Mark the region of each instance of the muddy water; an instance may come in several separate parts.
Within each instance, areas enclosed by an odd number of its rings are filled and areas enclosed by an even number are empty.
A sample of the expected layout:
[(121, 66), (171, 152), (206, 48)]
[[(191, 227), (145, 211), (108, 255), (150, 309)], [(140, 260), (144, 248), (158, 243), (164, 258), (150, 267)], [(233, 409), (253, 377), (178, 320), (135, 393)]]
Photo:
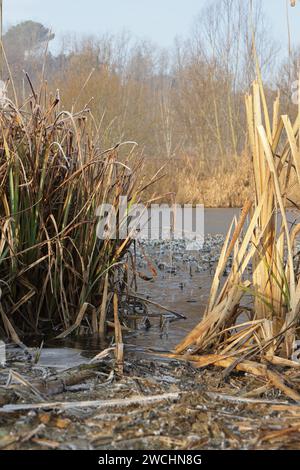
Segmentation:
[[(156, 314), (161, 313), (160, 309), (147, 306), (151, 327), (126, 336), (125, 375), (121, 378), (110, 379), (113, 365), (108, 359), (96, 376), (74, 386), (65, 386), (65, 392), (48, 400), (67, 402), (81, 402), (112, 399), (122, 400), (138, 396), (146, 397), (171, 393), (180, 394), (180, 399), (173, 403), (169, 401), (154, 405), (134, 405), (125, 411), (117, 407), (103, 410), (87, 406), (56, 412), (52, 404), (50, 413), (20, 412), (12, 414), (7, 412), (11, 405), (6, 405), (6, 413), (1, 414), (0, 448), (25, 449), (49, 448), (58, 449), (97, 449), (101, 450), (156, 449), (188, 450), (211, 449), (295, 449), (299, 447), (299, 439), (296, 433), (286, 432), (298, 428), (289, 414), (287, 401), (284, 412), (277, 413), (273, 399), (282, 400), (282, 396), (274, 390), (267, 391), (261, 402), (243, 404), (236, 395), (240, 389), (243, 394), (256, 392), (262, 386), (261, 378), (257, 379), (235, 374), (225, 381), (220, 380), (220, 371), (215, 369), (196, 371), (182, 363), (168, 362), (160, 356), (153, 356), (150, 350), (170, 350), (200, 320), (207, 300), (213, 272), (222, 240), (218, 233), (225, 234), (235, 211), (225, 210), (211, 210), (206, 212), (206, 245), (203, 250), (187, 253), (182, 251), (180, 246), (149, 246), (146, 254), (157, 264), (164, 264), (166, 268), (158, 271), (158, 276), (152, 281), (139, 281), (138, 290), (145, 297), (186, 315), (187, 319), (174, 322), (166, 321), (162, 329)], [(41, 358), (34, 366), (24, 358), (24, 352), (17, 349), (9, 367), (19, 372), (28, 382), (38, 380), (45, 382), (56, 377), (57, 372), (85, 363), (106, 346), (94, 337), (72, 337), (60, 342), (47, 343), (41, 352)], [(19, 405), (23, 403), (32, 403), (32, 397), (27, 388), (24, 398), (18, 384)], [(8, 367), (0, 379), (2, 387), (8, 382)], [(41, 428), (41, 417), (49, 419)], [(144, 264), (141, 255), (139, 263)], [(141, 271), (147, 270), (142, 266)]]
[[(211, 236), (221, 235), (225, 236), (234, 216), (240, 213), (240, 209), (205, 209), (205, 240), (212, 251), (187, 251), (181, 258), (180, 253), (166, 248), (161, 256), (160, 249), (152, 250), (144, 249), (151, 259), (157, 263), (161, 261), (168, 267), (172, 266), (176, 267), (176, 273), (169, 273), (165, 271), (159, 271), (156, 279), (152, 282), (140, 281), (138, 287), (139, 293), (153, 301), (185, 315), (187, 319), (171, 322), (162, 328), (160, 322), (150, 320), (152, 326), (148, 330), (128, 337), (128, 341), (134, 348), (152, 348), (162, 350), (168, 350), (180, 342), (191, 329), (199, 323), (204, 311), (208, 297), (212, 280), (213, 268), (217, 259), (222, 242), (222, 238), (218, 237), (219, 244), (214, 246), (215, 241)], [(150, 307), (153, 313), (161, 312), (158, 308)]]
[[(140, 295), (186, 316), (185, 320), (173, 321), (172, 314), (168, 322), (168, 314), (155, 307), (148, 305), (149, 319), (151, 325), (149, 329), (142, 328), (126, 335), (126, 347), (128, 351), (142, 352), (149, 349), (160, 350), (169, 350), (177, 344), (201, 319), (209, 293), (213, 271), (213, 263), (211, 267), (205, 261), (211, 258), (211, 252), (203, 253), (195, 252), (181, 253), (180, 249), (176, 251), (165, 248), (163, 255), (160, 249), (145, 248), (145, 252), (154, 264), (163, 261), (166, 265), (176, 266), (176, 274), (158, 270), (157, 278), (150, 282), (139, 280), (138, 291)], [(42, 350), (39, 362), (40, 366), (64, 369), (77, 366), (87, 361), (108, 345), (102, 344), (98, 338), (92, 337), (72, 337), (61, 341), (52, 341), (45, 344)], [(224, 236), (227, 231), (234, 216), (239, 214), (239, 209), (206, 209), (205, 214), (205, 236), (206, 240), (210, 239), (210, 235), (220, 234)], [(155, 315), (164, 313), (164, 322), (163, 329), (159, 317), (152, 318), (151, 315)], [(205, 264), (203, 271), (198, 272), (197, 265), (201, 267)], [(193, 261), (185, 260), (192, 257)]]
[[(142, 327), (137, 331), (127, 334), (126, 339), (126, 347), (128, 351), (162, 350), (170, 350), (183, 339), (188, 332), (200, 321), (208, 299), (214, 268), (222, 242), (222, 237), (226, 234), (234, 216), (239, 216), (240, 209), (205, 209), (205, 239), (209, 249), (202, 251), (190, 251), (185, 253), (179, 248), (175, 249), (168, 247), (143, 247), (148, 258), (157, 266), (160, 262), (165, 265), (165, 270), (158, 270), (157, 278), (147, 282), (139, 279), (138, 286), (138, 294), (150, 300), (186, 316), (185, 320), (173, 321), (172, 315), (168, 316), (165, 312), (149, 304), (148, 309), (150, 325), (148, 329)], [(101, 344), (98, 338), (71, 338), (59, 343), (49, 344), (52, 349), (44, 348), (40, 362), (45, 365), (61, 367), (73, 367), (102, 350), (106, 345)], [(143, 254), (140, 252), (140, 271), (147, 273), (147, 263), (143, 262)], [(297, 215), (294, 211), (290, 211), (288, 217), (290, 224), (294, 223)], [(159, 317), (151, 316), (164, 313), (163, 324)], [(171, 268), (175, 268), (176, 272), (169, 272)]]
[(213, 234), (211, 235), (220, 234), (226, 235), (226, 234), (235, 215), (238, 217), (240, 213), (240, 209), (222, 208), (213, 208), (209, 209), (205, 209), (204, 217), (204, 221), (205, 225), (204, 228), (206, 235)]

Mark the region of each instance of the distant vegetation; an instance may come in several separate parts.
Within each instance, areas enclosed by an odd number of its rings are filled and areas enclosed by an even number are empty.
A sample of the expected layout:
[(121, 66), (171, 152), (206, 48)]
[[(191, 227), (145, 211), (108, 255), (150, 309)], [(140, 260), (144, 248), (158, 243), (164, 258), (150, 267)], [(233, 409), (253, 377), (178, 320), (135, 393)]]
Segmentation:
[[(167, 176), (163, 185), (164, 192), (175, 191), (180, 202), (196, 201), (215, 206), (240, 205), (249, 194), (253, 183), (248, 158), (244, 94), (250, 87), (255, 77), (252, 37), (248, 3), (235, 0), (215, 0), (199, 14), (188, 39), (177, 39), (172, 50), (163, 50), (147, 41), (136, 41), (129, 34), (93, 36), (78, 39), (70, 35), (62, 39), (59, 52), (54, 55), (46, 47), (55, 35), (42, 25), (29, 21), (10, 28), (4, 38), (5, 49), (20, 103), (28, 93), (28, 84), (23, 71), (28, 73), (34, 85), (40, 82), (41, 76), (47, 77), (48, 88), (54, 95), (58, 87), (62, 98), (62, 107), (76, 111), (89, 108), (96, 121), (101, 123), (100, 143), (103, 148), (123, 140), (136, 140), (148, 164), (147, 171), (154, 170), (167, 163), (165, 170)], [(266, 92), (268, 99), (274, 98), (277, 84), (281, 91), (282, 112), (293, 116), (296, 111), (291, 99), (292, 84), (297, 76), (298, 51), (291, 51), (290, 57), (282, 61), (283, 56), (268, 27), (262, 8), (258, 5), (254, 13), (255, 40), (261, 68), (267, 83)]]

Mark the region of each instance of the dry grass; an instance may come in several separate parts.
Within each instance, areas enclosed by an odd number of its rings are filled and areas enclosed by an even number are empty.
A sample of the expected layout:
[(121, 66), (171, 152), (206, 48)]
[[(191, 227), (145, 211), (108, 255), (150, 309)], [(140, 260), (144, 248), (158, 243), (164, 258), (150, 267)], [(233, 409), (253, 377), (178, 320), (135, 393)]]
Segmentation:
[[(229, 156), (222, 162), (218, 159), (213, 163), (204, 163), (193, 157), (182, 155), (170, 160), (164, 167), (164, 178), (158, 182), (155, 186), (156, 191), (160, 194), (169, 193), (174, 193), (177, 203), (184, 204), (203, 204), (207, 207), (242, 207), (245, 201), (253, 196), (253, 189), (254, 185), (253, 176), (253, 171), (250, 156), (244, 155), (237, 157)], [(145, 168), (154, 173), (159, 168), (159, 165), (149, 164)]]
[[(160, 194), (169, 193), (174, 193), (177, 202), (181, 204), (203, 204), (208, 208), (226, 208), (230, 207), (241, 208), (247, 200), (254, 200), (255, 186), (252, 159), (250, 153), (235, 157), (231, 156), (221, 163), (218, 158), (214, 163), (204, 164), (194, 157), (183, 156), (175, 159), (166, 164), (164, 168), (164, 178), (158, 182), (155, 186), (156, 191)], [(287, 205), (291, 207), (300, 207), (300, 195), (299, 186), (296, 174), (291, 174), (288, 188), (287, 189)], [(152, 174), (159, 169), (159, 165), (148, 164), (144, 167)]]
[[(300, 316), (300, 275), (295, 269), (295, 259), (296, 253), (295, 242), (300, 230), (300, 225), (290, 228), (286, 218), (287, 197), (292, 183), (296, 179), (300, 184), (300, 144), (299, 139), (300, 111), (293, 125), (287, 116), (279, 115), (279, 96), (274, 103), (272, 121), (269, 114), (262, 85), (259, 81), (254, 83), (252, 94), (246, 96), (249, 137), (252, 151), (255, 186), (255, 202), (246, 202), (239, 221), (234, 220), (226, 238), (212, 285), (210, 298), (204, 318), (200, 323), (177, 347), (177, 354), (188, 350), (193, 353), (213, 349), (215, 354), (205, 359), (205, 364), (216, 363), (229, 369), (240, 368), (256, 375), (267, 374), (269, 380), (290, 397), (299, 400), (300, 395), (288, 388), (282, 379), (268, 370), (262, 372), (261, 365), (254, 363), (248, 365), (244, 358), (253, 357), (261, 357), (278, 365), (294, 367), (294, 362), (287, 362), (292, 358), (293, 348)], [(223, 286), (220, 282), (230, 256), (232, 256), (232, 267)], [(246, 294), (253, 298), (253, 309), (245, 308), (242, 300)], [(248, 316), (249, 321), (242, 323), (241, 316)], [(252, 275), (246, 274), (249, 266), (252, 270)], [(244, 224), (249, 214), (249, 225)]]
[(107, 304), (100, 306), (105, 285), (105, 273), (109, 274), (109, 288), (116, 291), (127, 272), (121, 261), (130, 244), (130, 240), (98, 240), (95, 229), (99, 220), (96, 214), (97, 208), (104, 202), (117, 207), (120, 195), (127, 195), (129, 203), (138, 201), (143, 180), (138, 183), (137, 170), (140, 165), (133, 157), (134, 144), (130, 143), (106, 150), (99, 147), (100, 129), (87, 109), (75, 114), (60, 110), (60, 99), (48, 95), (45, 85), (38, 92), (32, 88), (32, 95), (19, 106), (7, 99), (0, 111), (0, 222), (1, 228), (0, 251), (0, 277), (1, 281), (0, 330), (18, 342), (20, 335), (77, 329), (84, 322), (84, 330), (96, 333), (100, 328), (100, 316), (106, 312)]

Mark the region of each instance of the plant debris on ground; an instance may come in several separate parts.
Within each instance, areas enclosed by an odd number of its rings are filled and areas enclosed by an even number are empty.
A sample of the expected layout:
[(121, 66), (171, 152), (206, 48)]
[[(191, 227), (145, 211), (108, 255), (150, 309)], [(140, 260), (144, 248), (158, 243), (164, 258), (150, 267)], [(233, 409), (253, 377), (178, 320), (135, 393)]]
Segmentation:
[[(114, 372), (114, 362), (107, 357), (98, 363), (96, 368), (90, 369), (90, 365), (81, 367), (82, 382), (77, 373), (78, 383), (57, 388), (56, 393), (53, 386), (49, 388), (49, 396), (41, 391), (42, 397), (28, 385), (44, 382), (44, 392), (49, 383), (60, 383), (59, 378), (65, 380), (71, 374), (68, 370), (61, 372), (35, 367), (25, 361), (20, 364), (21, 354), (9, 358), (8, 367), (0, 370), (0, 399), (2, 403), (0, 410), (0, 449), (96, 449), (101, 450), (124, 449), (289, 449), (297, 447), (300, 439), (300, 405), (291, 404), (281, 392), (267, 387), (263, 378), (246, 376), (242, 373), (236, 372), (225, 379), (216, 368), (200, 370), (178, 361), (167, 361), (149, 356), (139, 357), (127, 354), (122, 378)], [(14, 393), (14, 399), (6, 408), (3, 404), (3, 393)], [(256, 390), (265, 386), (265, 392), (260, 398), (256, 398)], [(13, 409), (26, 404), (28, 409)], [(102, 403), (101, 407), (93, 406), (93, 402)], [(35, 406), (44, 402), (44, 408)]]

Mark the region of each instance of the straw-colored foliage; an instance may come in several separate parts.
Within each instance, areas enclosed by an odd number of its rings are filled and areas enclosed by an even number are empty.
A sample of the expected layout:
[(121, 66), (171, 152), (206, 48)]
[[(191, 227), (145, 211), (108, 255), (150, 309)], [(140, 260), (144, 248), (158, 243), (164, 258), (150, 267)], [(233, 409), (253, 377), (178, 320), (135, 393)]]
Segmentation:
[(65, 330), (71, 331), (80, 326), (83, 319), (86, 330), (96, 332), (104, 329), (103, 320), (107, 306), (102, 303), (103, 291), (107, 293), (107, 282), (115, 290), (121, 282), (125, 267), (120, 263), (129, 245), (129, 240), (100, 240), (97, 236), (97, 208), (103, 203), (110, 203), (117, 207), (120, 195), (127, 195), (129, 202), (137, 201), (139, 192), (136, 173), (139, 164), (133, 157), (134, 144), (119, 145), (106, 151), (99, 146), (100, 129), (87, 109), (74, 114), (61, 110), (59, 96), (51, 98), (47, 93), (46, 87), (42, 86), (38, 93), (32, 87), (32, 93), (28, 100), (18, 107), (7, 98), (0, 111), (0, 171), (1, 175), (0, 198), (1, 233), (0, 246), (0, 274), (1, 284), (0, 329), (17, 342), (22, 334)]
[[(287, 197), (292, 180), (300, 184), (300, 136), (299, 132), (300, 112), (293, 125), (287, 115), (280, 116), (279, 96), (274, 102), (272, 119), (270, 118), (263, 88), (260, 81), (255, 81), (252, 94), (246, 96), (246, 105), (248, 124), (248, 134), (252, 152), (255, 187), (255, 202), (249, 201), (245, 204), (239, 221), (234, 220), (225, 241), (212, 285), (208, 306), (204, 317), (198, 326), (179, 344), (175, 352), (180, 353), (188, 350), (194, 353), (214, 348), (214, 352), (224, 357), (244, 358), (253, 355), (262, 354), (270, 359), (279, 356), (287, 359), (291, 358), (296, 331), (299, 320), (300, 298), (300, 283), (299, 274), (295, 268), (296, 250), (296, 239), (300, 230), (300, 226), (289, 227), (286, 215), (286, 207), (290, 202)], [(221, 283), (222, 277), (230, 257), (232, 257), (232, 266), (225, 282)], [(246, 301), (247, 297), (253, 300), (250, 308)]]

